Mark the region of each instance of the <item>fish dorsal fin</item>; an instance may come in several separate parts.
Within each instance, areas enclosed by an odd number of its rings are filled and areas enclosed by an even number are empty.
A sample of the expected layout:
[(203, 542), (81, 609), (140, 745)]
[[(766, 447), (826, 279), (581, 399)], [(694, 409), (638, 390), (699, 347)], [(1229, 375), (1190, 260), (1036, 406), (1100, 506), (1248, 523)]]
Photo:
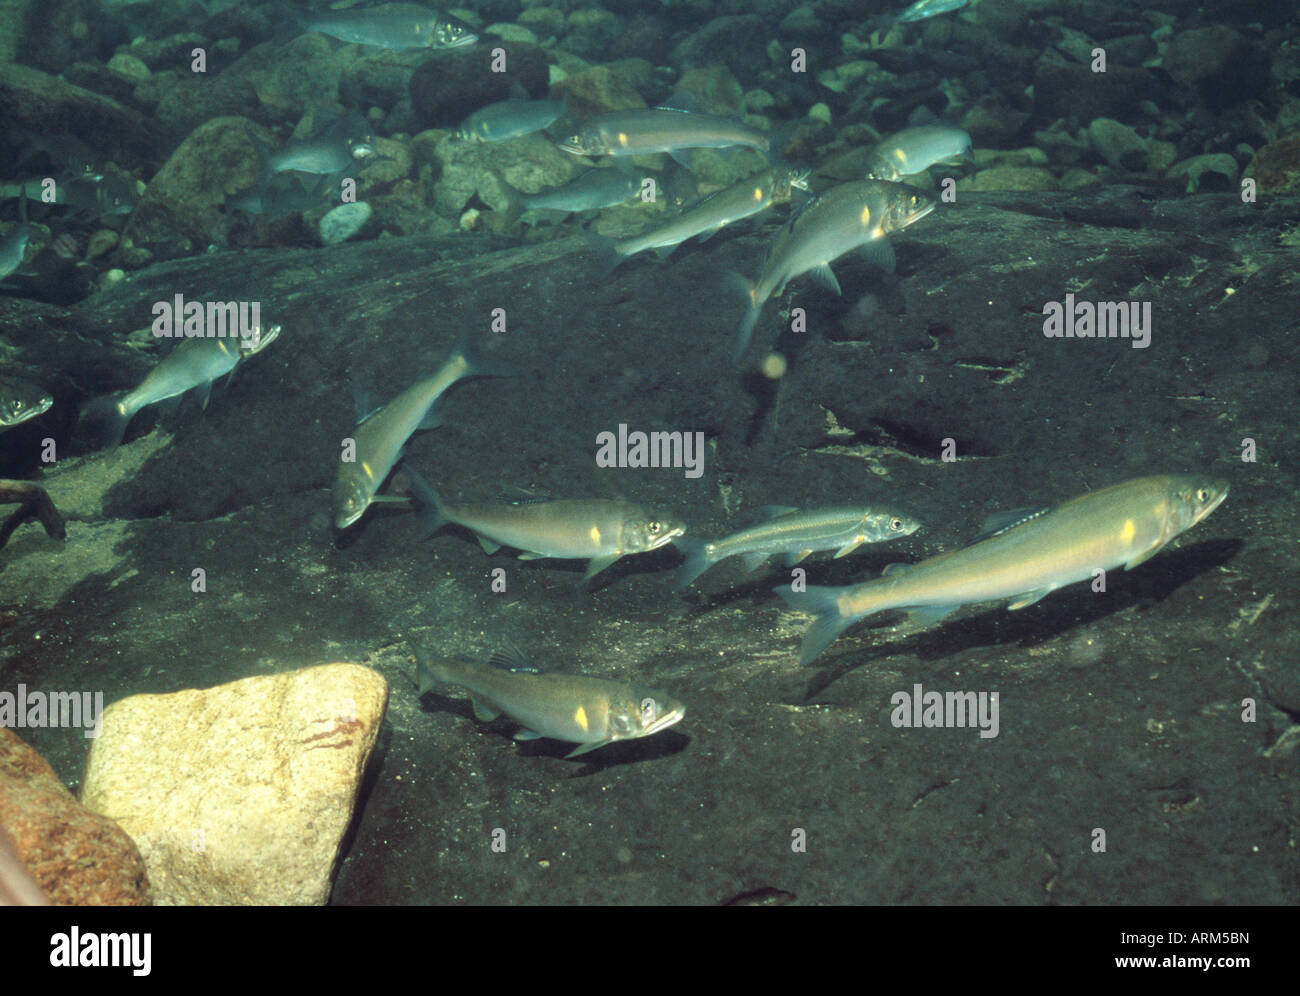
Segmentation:
[(679, 89), (674, 91), (657, 105), (655, 109), (676, 111), (686, 113), (708, 113), (701, 98), (695, 92)]
[(507, 638), (502, 641), (501, 645), (491, 653), (488, 659), (488, 665), (517, 673), (541, 674), (541, 669), (530, 663), (520, 648), (511, 640)]
[(896, 265), (896, 257), (891, 243), (888, 238), (882, 237), (865, 244), (861, 249), (860, 253), (864, 260), (870, 264), (890, 273), (894, 272)]
[(884, 568), (881, 577), (900, 575), (910, 570), (913, 565), (901, 563), (891, 563)]
[(974, 537), (968, 545), (972, 545), (1002, 534), (1051, 512), (1051, 506), (1040, 506), (1038, 507), (1024, 507), (992, 514), (984, 522), (979, 533)]

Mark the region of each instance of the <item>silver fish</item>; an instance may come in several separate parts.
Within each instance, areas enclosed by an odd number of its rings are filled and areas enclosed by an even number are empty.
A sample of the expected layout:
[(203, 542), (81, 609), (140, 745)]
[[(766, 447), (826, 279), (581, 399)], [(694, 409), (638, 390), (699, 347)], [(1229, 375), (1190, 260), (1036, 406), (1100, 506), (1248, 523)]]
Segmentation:
[(685, 524), (626, 501), (599, 499), (573, 499), (511, 503), (481, 503), (456, 505), (444, 503), (418, 475), (408, 472), (419, 500), (431, 511), (427, 536), (449, 524), (457, 524), (475, 533), (486, 552), (492, 555), (504, 545), (521, 551), (520, 559), (587, 559), (586, 581), (624, 556), (653, 551), (683, 535)]
[(50, 409), (53, 404), (53, 398), (42, 389), (34, 385), (6, 378), (0, 378), (0, 430), (8, 429), (39, 416)]
[(867, 178), (896, 181), (901, 177), (920, 173), (937, 164), (956, 164), (973, 161), (971, 136), (962, 129), (947, 125), (923, 125), (905, 129), (883, 139), (872, 148), (868, 162)]
[(858, 506), (832, 507), (803, 511), (791, 507), (769, 506), (762, 509), (769, 521), (739, 531), (719, 540), (708, 541), (682, 536), (673, 541), (687, 557), (676, 582), (676, 591), (681, 592), (702, 574), (724, 559), (739, 555), (748, 570), (755, 571), (772, 555), (786, 555), (786, 566), (793, 566), (817, 550), (835, 550), (835, 558), (846, 556), (864, 543), (877, 543), (910, 535), (921, 526), (917, 521), (899, 513)]
[(418, 660), (419, 696), (446, 684), (459, 686), (469, 692), (476, 718), (487, 723), (504, 714), (522, 727), (514, 738), (521, 741), (548, 738), (579, 744), (567, 757), (575, 757), (617, 741), (649, 736), (671, 727), (685, 716), (685, 706), (674, 697), (639, 683), (560, 673), (537, 673), (512, 650), (496, 654), (488, 664)]
[(1120, 566), (1131, 569), (1146, 561), (1179, 535), (1203, 520), (1227, 497), (1228, 484), (1205, 477), (1165, 475), (1140, 478), (1082, 495), (1055, 508), (1024, 509), (991, 519), (974, 544), (907, 566), (888, 569), (880, 578), (848, 587), (810, 587), (797, 593), (788, 586), (775, 589), (792, 607), (817, 616), (804, 639), (801, 663), (808, 664), (845, 629), (869, 615), (895, 608), (909, 609), (918, 623), (933, 623), (965, 604), (1010, 599), (1010, 610), (1025, 608), (1058, 589)]
[(592, 155), (628, 156), (696, 148), (723, 148), (738, 145), (752, 147), (766, 155), (770, 146), (769, 136), (732, 118), (669, 108), (650, 108), (607, 112), (590, 118), (561, 143), (560, 147), (575, 154)]
[(760, 212), (772, 205), (789, 201), (793, 188), (806, 189), (807, 172), (787, 166), (774, 166), (707, 197), (664, 224), (642, 234), (617, 241), (613, 250), (622, 258), (653, 248), (662, 256), (668, 255), (682, 242), (696, 236), (706, 240), (727, 225)]
[(418, 5), (396, 3), (342, 12), (316, 15), (303, 23), (303, 31), (321, 33), (346, 42), (396, 50), (419, 48), (447, 49), (473, 44), (478, 38), (467, 25), (454, 18)]
[(567, 112), (566, 101), (509, 99), (480, 109), (467, 117), (458, 130), (457, 137), (463, 141), (500, 142), (534, 133), (546, 129)]
[(829, 263), (848, 251), (869, 245), (877, 262), (892, 269), (894, 256), (885, 236), (910, 225), (932, 211), (937, 203), (929, 195), (904, 185), (874, 179), (840, 184), (808, 203), (790, 221), (771, 246), (762, 273), (755, 283), (743, 282), (750, 301), (740, 326), (736, 354), (737, 361), (747, 346), (763, 306), (769, 297), (782, 291), (789, 280), (809, 271), (838, 295), (841, 291)]
[(969, 0), (918, 0), (900, 14), (896, 19), (896, 23), (909, 23), (923, 20), (946, 13), (958, 10), (966, 6)]
[(251, 336), (187, 338), (178, 343), (149, 373), (137, 388), (118, 398), (101, 399), (86, 408), (86, 415), (106, 421), (109, 446), (118, 446), (130, 422), (139, 411), (152, 404), (178, 397), (195, 388), (201, 388), (201, 407), (206, 408), (214, 381), (235, 369), (238, 364), (263, 350), (278, 337), (281, 330), (279, 324), (257, 329)]
[(351, 460), (341, 460), (333, 489), (334, 523), (339, 530), (346, 529), (362, 517), (400, 457), (409, 437), (418, 429), (435, 427), (431, 409), (442, 394), (461, 378), (492, 374), (467, 341), (457, 345), (451, 356), (438, 371), (412, 385), (387, 404), (364, 418), (353, 432), (354, 447)]
[(569, 213), (596, 210), (629, 202), (639, 194), (646, 175), (628, 169), (614, 168), (592, 168), (566, 184), (532, 194), (526, 194), (501, 181), (509, 199), (505, 220), (511, 222), (530, 211), (545, 211)]

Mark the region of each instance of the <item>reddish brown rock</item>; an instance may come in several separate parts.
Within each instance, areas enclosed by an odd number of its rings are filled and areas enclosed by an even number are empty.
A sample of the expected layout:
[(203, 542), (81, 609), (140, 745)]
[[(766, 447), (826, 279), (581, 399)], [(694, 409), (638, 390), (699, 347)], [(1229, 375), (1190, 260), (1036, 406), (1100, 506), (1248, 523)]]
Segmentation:
[(144, 864), (133, 842), (115, 822), (83, 808), (64, 787), (48, 764), (10, 729), (0, 727), (0, 826), (10, 837), (17, 857), (44, 893), (57, 905), (148, 905), (149, 894)]
[(1300, 193), (1300, 133), (1295, 133), (1264, 146), (1257, 151), (1247, 175), (1252, 175), (1256, 178), (1259, 193), (1277, 194), (1288, 193)]

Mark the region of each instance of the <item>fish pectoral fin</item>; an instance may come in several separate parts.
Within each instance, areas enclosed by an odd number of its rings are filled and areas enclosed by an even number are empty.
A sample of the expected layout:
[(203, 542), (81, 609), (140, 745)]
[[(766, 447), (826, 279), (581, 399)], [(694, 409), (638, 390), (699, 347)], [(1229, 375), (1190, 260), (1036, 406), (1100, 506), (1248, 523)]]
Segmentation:
[(525, 561), (548, 559), (546, 554), (524, 551), (518, 555), (517, 559)]
[(613, 740), (600, 740), (582, 744), (566, 755), (566, 758), (573, 758), (602, 747), (613, 742)]
[(837, 559), (845, 556), (857, 549), (863, 543), (863, 539), (855, 537), (836, 551), (833, 558)]
[(765, 505), (760, 507), (759, 511), (764, 518), (773, 519), (788, 515), (798, 511), (797, 507), (773, 505)]
[(1056, 589), (1053, 587), (1045, 587), (1024, 593), (1018, 596), (1007, 606), (1008, 610), (1015, 611), (1029, 606), (1037, 602)]
[(1157, 553), (1162, 547), (1163, 543), (1157, 542), (1148, 549), (1139, 553), (1125, 563), (1125, 570), (1130, 570), (1144, 563)]
[(913, 565), (909, 564), (895, 562), (887, 565), (882, 571), (881, 577), (894, 575), (897, 576), (911, 569)]
[(951, 605), (943, 605), (923, 606), (911, 609), (907, 613), (907, 621), (909, 625), (919, 628), (926, 628), (937, 623), (961, 607), (958, 603)]
[(496, 719), (500, 715), (499, 711), (482, 703), (476, 698), (471, 695), (471, 704), (475, 718), (482, 722), (490, 722)]
[(892, 245), (887, 238), (882, 237), (865, 244), (860, 253), (866, 261), (890, 273), (894, 272), (896, 265), (896, 258)]
[(813, 553), (814, 551), (809, 549), (789, 553), (784, 559), (784, 563), (786, 567), (794, 567)]
[(492, 541), (481, 536), (477, 536), (478, 541), (483, 550), (489, 555), (494, 554), (501, 549), (500, 545)]
[(829, 264), (824, 263), (812, 268), (809, 272), (810, 276), (818, 283), (830, 290), (839, 297), (842, 292), (837, 279)]
[(213, 381), (208, 381), (199, 386), (198, 393), (201, 409), (205, 412), (211, 397)]
[(593, 557), (589, 562), (583, 578), (584, 582), (591, 580), (597, 574), (614, 564), (619, 558), (620, 554), (616, 554), (608, 556)]
[(435, 429), (443, 424), (443, 418), (431, 407), (426, 413), (419, 425), (417, 427), (417, 431), (422, 431)]
[(528, 729), (521, 729), (512, 736), (517, 741), (529, 741), (543, 739), (543, 735)]
[(742, 555), (741, 559), (747, 571), (754, 572), (763, 567), (767, 559), (768, 555), (761, 552), (750, 552)]

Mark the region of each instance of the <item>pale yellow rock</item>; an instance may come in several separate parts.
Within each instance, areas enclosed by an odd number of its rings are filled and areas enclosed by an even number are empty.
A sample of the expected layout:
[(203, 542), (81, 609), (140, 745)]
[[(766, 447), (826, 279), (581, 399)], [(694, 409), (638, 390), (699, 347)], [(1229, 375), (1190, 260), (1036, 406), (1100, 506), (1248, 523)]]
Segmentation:
[(382, 723), (388, 695), (387, 681), (373, 669), (340, 662), (276, 675), (252, 677), (210, 689), (134, 696), (106, 707), (102, 734), (91, 746), (81, 791), (82, 804), (117, 821), (132, 838), (144, 857), (156, 904), (312, 905), (326, 902), (342, 838), (348, 826), (364, 770)]

